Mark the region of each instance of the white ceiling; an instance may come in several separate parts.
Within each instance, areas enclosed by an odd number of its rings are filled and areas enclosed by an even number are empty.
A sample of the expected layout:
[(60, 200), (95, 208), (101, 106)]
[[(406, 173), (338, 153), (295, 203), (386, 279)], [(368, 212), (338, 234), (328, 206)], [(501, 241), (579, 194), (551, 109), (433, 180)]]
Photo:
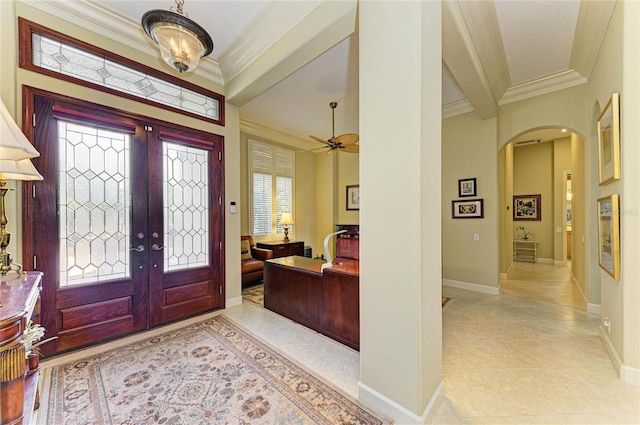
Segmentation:
[[(495, 117), (499, 105), (550, 92), (586, 82), (615, 3), (572, 0), (498, 0), (494, 1), (443, 1), (443, 117), (474, 111), (479, 118)], [(239, 105), (242, 123), (256, 132), (261, 128), (274, 129), (292, 136), (293, 143), (303, 148), (310, 148), (309, 134), (328, 139), (331, 135), (331, 112), (328, 102), (337, 101), (336, 134), (358, 131), (358, 40), (355, 32), (288, 76), (279, 79), (249, 99), (239, 97), (230, 101)], [(251, 60), (277, 40), (324, 1), (280, 2), (276, 0), (241, 1), (186, 0), (184, 10), (191, 18), (207, 30), (214, 40), (214, 50), (196, 72), (222, 84), (232, 80)], [(112, 26), (131, 45), (152, 54), (152, 44), (140, 27), (140, 17), (149, 9), (169, 9), (175, 4), (168, 0), (78, 0), (71, 2), (51, 2), (20, 0), (62, 17), (73, 16), (74, 21), (89, 28)]]

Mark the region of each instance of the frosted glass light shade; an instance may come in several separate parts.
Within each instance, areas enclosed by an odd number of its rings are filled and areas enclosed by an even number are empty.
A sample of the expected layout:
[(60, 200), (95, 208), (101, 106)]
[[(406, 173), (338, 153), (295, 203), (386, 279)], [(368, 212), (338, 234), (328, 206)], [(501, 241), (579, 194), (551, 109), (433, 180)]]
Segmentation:
[(211, 53), (213, 49), (213, 41), (207, 32), (196, 23), (180, 13), (162, 10), (150, 10), (142, 16), (142, 25), (149, 37), (157, 43), (164, 61), (182, 73), (194, 70), (198, 65), (201, 58)]

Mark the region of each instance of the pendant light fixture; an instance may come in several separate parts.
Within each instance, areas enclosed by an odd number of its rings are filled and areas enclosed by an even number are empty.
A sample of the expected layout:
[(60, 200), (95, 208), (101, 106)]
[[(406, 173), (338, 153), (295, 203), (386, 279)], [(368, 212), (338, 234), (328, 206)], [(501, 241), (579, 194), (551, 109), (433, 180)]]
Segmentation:
[(201, 58), (210, 54), (213, 49), (213, 41), (207, 32), (199, 25), (190, 19), (183, 11), (184, 0), (175, 0), (176, 5), (168, 11), (155, 9), (145, 13), (142, 18), (142, 26), (149, 37), (158, 44), (163, 60), (181, 73), (192, 71), (197, 67)]

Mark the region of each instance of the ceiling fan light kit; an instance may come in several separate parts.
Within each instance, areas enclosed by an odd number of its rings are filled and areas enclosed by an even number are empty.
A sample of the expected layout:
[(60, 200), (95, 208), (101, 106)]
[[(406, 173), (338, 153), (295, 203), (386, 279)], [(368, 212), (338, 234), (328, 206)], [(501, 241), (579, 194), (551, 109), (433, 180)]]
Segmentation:
[(311, 135), (309, 136), (314, 140), (327, 145), (320, 148), (311, 149), (311, 151), (318, 152), (327, 149), (327, 153), (331, 155), (335, 151), (339, 151), (353, 153), (359, 153), (359, 146), (355, 144), (359, 141), (359, 136), (354, 133), (349, 133), (343, 134), (337, 137), (335, 135), (335, 109), (337, 106), (337, 102), (330, 102), (329, 105), (332, 111), (332, 137), (326, 141), (318, 137)]
[(176, 0), (176, 12), (172, 6), (170, 11), (154, 9), (145, 13), (141, 19), (142, 26), (147, 34), (159, 47), (163, 60), (181, 73), (192, 71), (197, 67), (201, 58), (210, 54), (213, 50), (213, 42), (211, 37), (200, 25), (189, 19), (183, 11), (184, 0)]

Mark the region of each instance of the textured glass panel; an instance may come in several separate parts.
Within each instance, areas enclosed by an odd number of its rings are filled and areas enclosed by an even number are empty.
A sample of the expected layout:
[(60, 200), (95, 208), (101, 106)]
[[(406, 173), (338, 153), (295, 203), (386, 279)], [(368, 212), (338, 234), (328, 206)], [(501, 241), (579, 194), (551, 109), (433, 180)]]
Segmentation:
[(115, 90), (170, 106), (199, 115), (218, 120), (219, 116), (219, 100), (210, 97), (135, 70), (106, 58), (34, 33), (32, 37), (33, 49), (33, 65), (51, 70)]
[(58, 121), (59, 149), (59, 191), (60, 269), (60, 286), (65, 287), (130, 277), (129, 241), (130, 230), (129, 179), (129, 135), (62, 121)]
[(163, 142), (163, 171), (164, 247), (164, 271), (173, 271), (209, 265), (209, 244), (201, 241), (209, 241), (209, 222), (207, 218), (209, 214), (208, 183), (208, 151), (200, 149), (167, 142)]

